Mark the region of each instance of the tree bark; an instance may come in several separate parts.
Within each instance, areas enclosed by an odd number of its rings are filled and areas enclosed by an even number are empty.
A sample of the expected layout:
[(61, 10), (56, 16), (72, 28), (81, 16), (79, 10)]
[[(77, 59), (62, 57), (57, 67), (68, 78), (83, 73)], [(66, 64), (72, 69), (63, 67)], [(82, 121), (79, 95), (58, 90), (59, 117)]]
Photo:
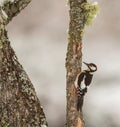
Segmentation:
[[(67, 127), (84, 127), (84, 123), (83, 118), (82, 111), (80, 112), (77, 111), (77, 97), (76, 92), (75, 83), (77, 76), (81, 71), (82, 55), (82, 36), (85, 25), (84, 20), (84, 16), (82, 12), (81, 4), (87, 1), (85, 0), (69, 0), (69, 4), (70, 8), (69, 12), (70, 18), (69, 28), (68, 37), (68, 46), (67, 51), (66, 64), (67, 76), (66, 74), (67, 83), (66, 81), (67, 97), (67, 106), (66, 111), (67, 109), (66, 119)], [(82, 102), (84, 98), (81, 98), (81, 102)], [(82, 105), (81, 106), (82, 108)]]
[(17, 15), (20, 11), (26, 7), (31, 0), (5, 0), (3, 4), (1, 5), (0, 10), (0, 126), (3, 127), (47, 127), (47, 123), (43, 109), (37, 96), (34, 88), (33, 85), (27, 75), (20, 63), (19, 63), (14, 51), (10, 44), (10, 42), (8, 38), (7, 31), (5, 28), (7, 24), (11, 21), (13, 17)]

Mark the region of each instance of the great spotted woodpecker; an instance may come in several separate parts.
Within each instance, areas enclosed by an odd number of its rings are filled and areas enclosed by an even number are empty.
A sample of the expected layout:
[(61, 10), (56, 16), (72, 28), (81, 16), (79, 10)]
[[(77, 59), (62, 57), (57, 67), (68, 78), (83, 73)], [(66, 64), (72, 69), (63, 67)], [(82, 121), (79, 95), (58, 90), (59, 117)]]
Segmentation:
[(78, 95), (77, 104), (77, 110), (80, 111), (82, 110), (83, 102), (83, 98), (85, 94), (86, 93), (89, 86), (92, 80), (93, 76), (92, 72), (93, 74), (96, 70), (97, 72), (97, 66), (95, 64), (91, 63), (87, 64), (89, 63), (82, 62), (88, 67), (87, 69), (82, 71), (77, 77), (77, 97)]

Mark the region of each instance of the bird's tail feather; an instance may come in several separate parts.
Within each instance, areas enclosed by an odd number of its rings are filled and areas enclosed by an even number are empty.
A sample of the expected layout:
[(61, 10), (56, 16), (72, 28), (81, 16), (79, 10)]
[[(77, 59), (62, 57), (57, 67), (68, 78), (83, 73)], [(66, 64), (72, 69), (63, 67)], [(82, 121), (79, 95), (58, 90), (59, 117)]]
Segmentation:
[(82, 111), (83, 101), (83, 96), (78, 96), (77, 105), (77, 109), (78, 111)]

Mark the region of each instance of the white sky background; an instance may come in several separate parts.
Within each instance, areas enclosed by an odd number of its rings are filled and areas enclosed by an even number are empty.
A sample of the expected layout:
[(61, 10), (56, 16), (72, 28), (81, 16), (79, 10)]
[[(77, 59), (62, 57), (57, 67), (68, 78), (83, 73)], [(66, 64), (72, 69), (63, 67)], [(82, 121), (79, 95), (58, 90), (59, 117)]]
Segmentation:
[[(66, 73), (65, 66), (65, 62), (67, 43), (67, 33), (69, 17), (68, 16), (68, 7), (66, 7), (66, 1), (64, 0), (58, 1), (60, 0), (43, 0), (33, 0), (29, 6), (10, 23), (8, 27), (9, 31), (9, 34), (12, 46), (13, 46), (20, 61), (27, 72), (36, 89), (37, 94), (40, 99), (42, 104), (45, 108), (46, 115), (49, 123), (49, 127), (61, 127), (65, 122), (65, 103), (66, 97), (65, 92), (66, 88), (65, 86), (66, 82), (65, 79)], [(112, 0), (106, 1), (102, 0), (98, 0), (101, 10), (92, 27), (87, 27), (85, 35), (83, 41), (83, 60), (87, 62), (95, 62), (98, 66), (98, 71), (95, 75), (93, 80), (94, 80), (85, 98), (84, 111), (84, 115), (87, 127), (120, 127), (120, 107), (120, 91), (119, 93), (120, 85), (120, 39), (119, 35), (120, 31), (120, 18), (119, 9), (120, 7), (119, 0), (114, 1)]]

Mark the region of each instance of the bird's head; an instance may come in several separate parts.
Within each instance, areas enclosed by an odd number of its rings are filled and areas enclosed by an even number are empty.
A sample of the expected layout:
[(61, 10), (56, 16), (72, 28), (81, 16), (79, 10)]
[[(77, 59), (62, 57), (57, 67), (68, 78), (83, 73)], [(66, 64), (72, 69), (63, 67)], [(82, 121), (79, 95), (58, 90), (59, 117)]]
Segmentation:
[(89, 68), (87, 69), (91, 72), (93, 72), (97, 71), (97, 67), (94, 63), (90, 63), (82, 62)]

